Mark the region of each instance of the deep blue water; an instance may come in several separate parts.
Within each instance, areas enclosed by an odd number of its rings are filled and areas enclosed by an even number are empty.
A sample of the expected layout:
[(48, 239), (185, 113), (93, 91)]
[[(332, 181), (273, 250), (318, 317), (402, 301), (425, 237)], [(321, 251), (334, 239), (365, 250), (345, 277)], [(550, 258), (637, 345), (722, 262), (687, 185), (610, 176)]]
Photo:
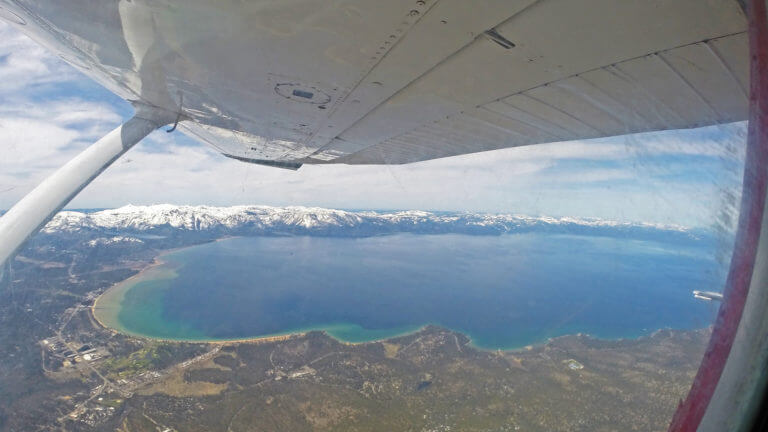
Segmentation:
[(222, 339), (252, 337), (308, 329), (327, 329), (331, 335), (352, 342), (380, 339), (433, 323), (468, 334), (476, 346), (487, 348), (511, 348), (541, 342), (550, 337), (581, 332), (604, 338), (636, 337), (661, 328), (691, 329), (710, 325), (717, 305), (692, 298), (692, 289), (719, 290), (726, 274), (722, 266), (715, 263), (712, 244), (689, 242), (680, 244), (598, 237), (539, 234), (516, 234), (497, 236), (440, 235), (399, 235), (365, 238), (273, 237), (236, 238), (192, 247), (166, 255), (165, 260), (178, 274), (176, 278), (139, 282), (126, 293), (119, 316), (121, 324), (130, 331), (157, 337), (185, 339)]

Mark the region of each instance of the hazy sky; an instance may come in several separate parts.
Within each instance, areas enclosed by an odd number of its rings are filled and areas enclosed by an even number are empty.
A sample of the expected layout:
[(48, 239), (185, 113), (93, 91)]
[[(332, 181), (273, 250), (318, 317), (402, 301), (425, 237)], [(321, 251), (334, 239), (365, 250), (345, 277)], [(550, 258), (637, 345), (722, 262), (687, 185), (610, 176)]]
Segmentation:
[[(170, 203), (224, 205), (242, 204), (301, 205), (351, 209), (409, 209), (479, 211), (560, 216), (584, 216), (702, 226), (722, 222), (721, 215), (732, 210), (740, 184), (745, 135), (744, 123), (695, 130), (654, 133), (606, 139), (540, 145), (475, 154), (401, 166), (305, 166), (297, 172), (252, 165), (231, 160), (180, 133), (155, 132), (91, 184), (70, 204), (70, 208), (116, 207), (128, 204)], [(46, 176), (91, 143), (132, 115), (130, 106), (8, 26), (0, 22), (0, 208), (8, 208)]]

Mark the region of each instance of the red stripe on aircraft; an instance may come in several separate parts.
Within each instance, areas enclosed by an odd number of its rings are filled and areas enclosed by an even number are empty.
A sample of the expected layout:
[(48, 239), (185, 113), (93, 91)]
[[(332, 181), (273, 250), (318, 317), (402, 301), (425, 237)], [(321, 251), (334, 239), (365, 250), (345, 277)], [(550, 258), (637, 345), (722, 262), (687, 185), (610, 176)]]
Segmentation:
[(768, 177), (768, 70), (768, 20), (766, 16), (766, 0), (749, 0), (748, 5), (750, 72), (750, 108), (743, 190), (735, 247), (724, 292), (724, 300), (719, 310), (712, 336), (690, 391), (685, 401), (680, 404), (669, 428), (670, 432), (693, 432), (698, 428), (709, 404), (724, 368), (734, 340), (745, 304), (754, 267), (764, 210)]

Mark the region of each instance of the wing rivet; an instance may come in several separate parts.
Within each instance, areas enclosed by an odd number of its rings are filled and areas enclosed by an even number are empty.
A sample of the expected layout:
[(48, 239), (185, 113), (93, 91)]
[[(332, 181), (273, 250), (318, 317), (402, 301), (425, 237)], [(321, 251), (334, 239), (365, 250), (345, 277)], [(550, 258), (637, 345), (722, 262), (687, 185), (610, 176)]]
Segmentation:
[(414, 9), (409, 12), (409, 16), (410, 16), (414, 17), (419, 15), (420, 13), (419, 11)]

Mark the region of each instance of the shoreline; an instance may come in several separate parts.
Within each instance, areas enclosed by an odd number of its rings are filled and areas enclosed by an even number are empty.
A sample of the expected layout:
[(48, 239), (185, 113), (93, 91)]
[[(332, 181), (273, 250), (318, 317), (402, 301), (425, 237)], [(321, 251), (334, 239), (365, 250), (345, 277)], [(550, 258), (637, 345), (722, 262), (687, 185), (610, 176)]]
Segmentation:
[[(435, 323), (427, 323), (407, 332), (395, 334), (384, 338), (357, 342), (343, 340), (330, 334), (327, 328), (322, 327), (302, 329), (280, 333), (239, 338), (217, 339), (191, 339), (155, 337), (135, 332), (122, 328), (116, 328), (106, 324), (96, 311), (99, 307), (99, 303), (110, 294), (126, 285), (130, 284), (143, 277), (148, 273), (167, 263), (163, 258), (168, 255), (189, 248), (199, 246), (206, 243), (200, 243), (165, 250), (161, 251), (149, 264), (131, 277), (115, 283), (98, 295), (89, 309), (95, 322), (104, 329), (113, 333), (150, 341), (169, 343), (196, 343), (225, 345), (230, 344), (255, 344), (282, 341), (302, 337), (313, 331), (318, 331), (341, 343), (351, 345), (380, 342), (417, 333)], [(218, 242), (240, 237), (241, 236), (227, 236), (216, 239), (210, 242)], [(464, 335), (469, 339), (471, 344), (471, 337)]]
[(318, 332), (331, 339), (345, 345), (359, 345), (388, 342), (396, 339), (413, 335), (424, 331), (430, 327), (436, 327), (467, 338), (467, 343), (463, 345), (478, 351), (487, 352), (502, 352), (511, 353), (531, 350), (540, 347), (545, 346), (562, 338), (574, 337), (609, 342), (636, 341), (654, 337), (657, 333), (665, 331), (674, 332), (696, 332), (711, 329), (711, 325), (689, 329), (673, 328), (668, 327), (656, 329), (648, 333), (632, 337), (622, 337), (616, 338), (596, 336), (585, 332), (566, 333), (561, 335), (553, 336), (530, 344), (514, 347), (494, 348), (475, 345), (473, 338), (465, 332), (434, 323), (426, 323), (413, 330), (378, 339), (355, 342), (344, 340), (333, 335), (325, 328), (304, 329), (282, 333), (238, 338), (216, 339), (188, 339), (155, 337), (124, 330), (118, 330), (105, 325), (101, 320), (96, 319), (99, 325), (110, 332), (127, 336), (151, 342), (171, 343), (208, 344), (225, 346), (243, 344), (259, 344), (286, 341), (304, 337), (313, 332)]
[(606, 338), (582, 332), (571, 333), (550, 337), (537, 342), (518, 347), (492, 348), (475, 345), (472, 338), (466, 333), (443, 326), (434, 324), (425, 324), (412, 331), (393, 335), (385, 338), (356, 342), (346, 341), (334, 336), (323, 328), (302, 330), (287, 333), (238, 338), (222, 339), (183, 339), (161, 338), (124, 331), (120, 331), (104, 325), (101, 321), (96, 320), (104, 329), (116, 334), (120, 334), (134, 338), (152, 342), (183, 344), (204, 344), (225, 346), (229, 345), (250, 344), (256, 345), (260, 344), (286, 341), (305, 337), (312, 332), (318, 332), (331, 339), (345, 345), (357, 345), (383, 343), (396, 339), (413, 335), (424, 331), (430, 327), (436, 327), (467, 338), (467, 343), (462, 345), (481, 352), (498, 352), (511, 353), (527, 351), (548, 345), (560, 339), (572, 337), (608, 342), (639, 341), (643, 339), (654, 337), (657, 333), (666, 331), (671, 332), (697, 332), (711, 329), (711, 325), (704, 327), (687, 329), (671, 328), (664, 328), (656, 329), (652, 332), (634, 337)]
[[(206, 243), (205, 242), (196, 244), (183, 246), (164, 250), (154, 257), (151, 263), (150, 263), (135, 274), (124, 280), (114, 283), (97, 296), (90, 308), (91, 315), (98, 324), (105, 329), (117, 333), (130, 335), (130, 336), (156, 340), (162, 339), (136, 334), (123, 330), (115, 329), (105, 324), (101, 318), (97, 315), (96, 310), (100, 301), (110, 294), (114, 294), (114, 290), (119, 288), (126, 284), (130, 284), (131, 282), (144, 276), (149, 272), (167, 263), (162, 258), (167, 255)], [(210, 242), (217, 242), (234, 238), (238, 236), (226, 236)]]
[(157, 255), (149, 265), (138, 271), (135, 275), (116, 283), (109, 287), (97, 296), (90, 308), (91, 314), (95, 321), (102, 327), (113, 332), (126, 334), (105, 324), (96, 311), (99, 307), (99, 303), (103, 301), (108, 294), (114, 294), (114, 291), (124, 285), (129, 284), (136, 279), (139, 279), (146, 275), (146, 273), (166, 263), (162, 258), (163, 256), (183, 248), (177, 248), (164, 251)]
[[(271, 334), (238, 338), (215, 339), (211, 338), (199, 339), (168, 338), (158, 337), (137, 333), (123, 329), (116, 329), (106, 324), (94, 314), (94, 308), (95, 304), (91, 308), (91, 313), (94, 319), (103, 329), (113, 333), (152, 342), (228, 345), (233, 344), (255, 344), (284, 341), (303, 337), (312, 332), (319, 332), (340, 343), (347, 345), (356, 345), (370, 343), (377, 343), (411, 335), (422, 331), (431, 326), (441, 327), (452, 332), (460, 333), (469, 339), (471, 345), (471, 338), (462, 332), (456, 331), (446, 327), (433, 324), (424, 324), (413, 330), (401, 333), (394, 334), (390, 336), (379, 339), (375, 339), (356, 342), (344, 340), (333, 335), (325, 328), (321, 327), (288, 331), (284, 333)], [(486, 350), (486, 349), (473, 346), (473, 348)]]
[[(110, 332), (148, 341), (171, 343), (212, 344), (217, 345), (270, 343), (304, 337), (311, 332), (319, 332), (342, 344), (353, 345), (384, 342), (424, 331), (427, 327), (436, 326), (465, 337), (468, 341), (464, 345), (476, 350), (489, 352), (494, 351), (512, 352), (529, 350), (535, 347), (545, 345), (559, 338), (573, 336), (609, 341), (636, 340), (652, 336), (659, 331), (696, 331), (704, 329), (710, 326), (685, 329), (668, 327), (661, 328), (630, 336), (612, 337), (614, 336), (603, 337), (583, 331), (578, 331), (554, 335), (525, 345), (502, 347), (493, 347), (479, 346), (471, 335), (461, 329), (453, 329), (438, 323), (429, 322), (416, 326), (408, 326), (408, 330), (372, 339), (353, 341), (346, 340), (333, 334), (336, 329), (344, 330), (344, 326), (361, 326), (353, 323), (329, 324), (306, 328), (302, 328), (271, 334), (218, 339), (209, 337), (189, 338), (158, 337), (134, 332), (121, 326), (117, 317), (123, 297), (132, 287), (151, 272), (169, 263), (163, 258), (170, 254), (208, 243), (218, 242), (235, 238), (240, 236), (228, 236), (205, 242), (163, 250), (149, 263), (135, 274), (126, 279), (115, 283), (98, 295), (89, 309), (94, 320), (102, 328)], [(106, 319), (102, 311), (116, 310), (114, 320)], [(120, 299), (109, 307), (104, 307), (104, 301)], [(122, 289), (124, 291), (115, 296), (115, 291)], [(111, 320), (114, 325), (107, 325)]]

